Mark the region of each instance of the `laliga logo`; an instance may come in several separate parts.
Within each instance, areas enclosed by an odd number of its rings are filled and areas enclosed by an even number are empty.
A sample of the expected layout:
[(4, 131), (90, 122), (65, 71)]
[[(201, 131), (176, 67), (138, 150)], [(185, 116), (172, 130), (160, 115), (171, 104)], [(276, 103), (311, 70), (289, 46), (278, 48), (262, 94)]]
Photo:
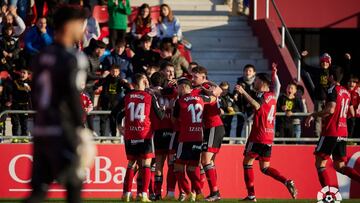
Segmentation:
[(339, 191), (336, 187), (325, 186), (322, 190), (317, 193), (317, 203), (340, 203), (342, 199), (341, 195)]

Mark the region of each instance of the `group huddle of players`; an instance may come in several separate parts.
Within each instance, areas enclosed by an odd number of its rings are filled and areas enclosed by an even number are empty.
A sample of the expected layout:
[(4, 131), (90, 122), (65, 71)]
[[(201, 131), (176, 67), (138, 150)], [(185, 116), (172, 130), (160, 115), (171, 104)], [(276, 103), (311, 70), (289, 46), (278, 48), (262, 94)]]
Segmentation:
[[(124, 182), (124, 189), (123, 200), (129, 202), (132, 198), (132, 184), (135, 174), (139, 172), (137, 194), (140, 201), (145, 202), (163, 199), (168, 200), (175, 200), (175, 190), (177, 182), (180, 192), (179, 201), (197, 201), (201, 200), (210, 201), (217, 201), (221, 200), (217, 179), (217, 173), (215, 165), (215, 158), (220, 149), (225, 132), (218, 103), (221, 90), (215, 83), (207, 80), (207, 69), (198, 65), (189, 70), (190, 74), (185, 77), (174, 79), (174, 65), (167, 63), (161, 66), (160, 72), (154, 73), (149, 80), (144, 74), (136, 74), (134, 78), (134, 90), (126, 94), (115, 110), (120, 129), (124, 135), (126, 156), (129, 161)], [(243, 163), (244, 179), (248, 194), (244, 201), (256, 202), (254, 183), (253, 161), (258, 160), (260, 169), (263, 173), (284, 184), (293, 199), (297, 197), (297, 191), (293, 180), (285, 177), (277, 170), (270, 166), (271, 153), (274, 136), (274, 122), (276, 111), (277, 98), (272, 87), (272, 82), (276, 77), (276, 67), (273, 67), (273, 74), (257, 73), (253, 88), (257, 91), (256, 96), (251, 96), (239, 85), (235, 86), (235, 91), (247, 100), (254, 110), (252, 130), (245, 146)], [(326, 168), (327, 160), (332, 156), (335, 170), (359, 182), (360, 174), (352, 168), (346, 166), (346, 158), (347, 116), (354, 112), (351, 104), (350, 93), (339, 84), (343, 76), (343, 70), (339, 67), (334, 67), (329, 72), (329, 87), (325, 108), (319, 112), (312, 113), (305, 121), (308, 127), (315, 118), (323, 118), (323, 127), (321, 136), (314, 152), (319, 181), (323, 187), (331, 185)], [(167, 195), (162, 199), (163, 168), (167, 158), (168, 170), (166, 179), (167, 187)], [(205, 198), (202, 192), (206, 179), (209, 186), (210, 194)]]
[[(123, 199), (127, 202), (132, 200), (132, 184), (135, 174), (139, 173), (137, 182), (138, 186), (137, 191), (138, 197), (143, 203), (161, 199), (175, 200), (175, 190), (177, 182), (180, 192), (179, 201), (197, 201), (201, 200), (212, 201), (217, 201), (221, 199), (217, 182), (217, 172), (215, 166), (215, 158), (220, 149), (225, 132), (221, 117), (218, 99), (222, 91), (215, 83), (207, 80), (207, 69), (201, 66), (196, 66), (192, 68), (189, 75), (185, 77), (174, 79), (174, 66), (170, 63), (161, 64), (160, 71), (152, 75), (149, 79), (143, 74), (136, 74), (133, 79), (134, 89), (126, 94), (124, 98), (114, 110), (112, 114), (117, 116), (120, 130), (124, 136), (126, 156), (129, 161), (124, 182), (124, 190)], [(253, 129), (249, 137), (244, 154), (244, 172), (245, 180), (249, 195), (243, 200), (256, 201), (255, 197), (252, 165), (255, 159), (259, 160), (263, 173), (272, 177), (285, 185), (294, 199), (297, 193), (293, 181), (284, 177), (275, 169), (270, 167), (271, 146), (273, 142), (274, 132), (274, 122), (276, 110), (276, 97), (270, 89), (271, 77), (266, 74), (261, 73), (256, 76), (255, 87), (259, 92), (257, 97), (253, 98), (240, 86), (236, 86), (235, 91), (245, 97), (255, 109)], [(166, 180), (167, 188), (167, 195), (162, 198), (163, 168), (167, 158), (168, 168)], [(205, 198), (202, 192), (206, 179), (209, 185), (210, 195)], [(189, 179), (191, 184), (187, 181), (186, 174)]]

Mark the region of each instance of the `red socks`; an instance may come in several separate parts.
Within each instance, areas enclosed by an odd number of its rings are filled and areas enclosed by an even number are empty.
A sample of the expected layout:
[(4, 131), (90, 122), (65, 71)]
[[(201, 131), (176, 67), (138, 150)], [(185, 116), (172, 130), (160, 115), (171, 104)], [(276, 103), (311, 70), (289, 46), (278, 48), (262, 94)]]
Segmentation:
[(253, 170), (252, 165), (245, 165), (243, 166), (244, 170), (244, 176), (246, 187), (248, 192), (248, 196), (255, 196), (254, 183), (254, 174)]
[(154, 191), (156, 195), (161, 195), (162, 186), (163, 182), (163, 177), (161, 174), (160, 176), (156, 175), (155, 178), (155, 191)]
[(280, 172), (273, 168), (270, 167), (262, 169), (262, 172), (267, 175), (284, 184), (286, 183), (287, 179), (288, 178), (286, 178), (280, 174)]
[(174, 166), (173, 164), (169, 164), (168, 166), (167, 181), (167, 192), (175, 192), (176, 182), (177, 181), (174, 171)]
[(217, 178), (215, 166), (211, 164), (207, 164), (209, 165), (204, 166), (204, 168), (206, 175), (209, 186), (211, 192), (215, 192), (218, 191), (217, 182)]
[(318, 176), (320, 183), (322, 187), (329, 186), (330, 182), (329, 180), (329, 176), (325, 167), (321, 167), (317, 169), (318, 171)]
[(142, 192), (147, 192), (150, 184), (151, 176), (151, 169), (148, 167), (143, 167), (142, 170), (142, 176), (143, 174), (142, 181)]
[(358, 182), (359, 184), (360, 182), (360, 175), (357, 171), (352, 168), (346, 166), (342, 168), (341, 169), (339, 172), (345, 175)]
[(180, 190), (185, 192), (187, 194), (191, 193), (190, 192), (190, 187), (185, 176), (185, 171), (178, 171), (176, 172), (175, 172), (178, 183)]
[(206, 175), (204, 170), (201, 166), (200, 172), (201, 186), (202, 190), (203, 189), (207, 178), (206, 179)]
[(201, 194), (201, 190), (202, 190), (201, 186), (200, 171), (200, 167), (198, 167), (200, 166), (196, 167), (194, 171), (187, 171), (187, 173), (191, 182), (192, 190), (193, 191), (197, 194)]
[(125, 177), (124, 182), (123, 190), (125, 192), (123, 193), (128, 192), (132, 192), (132, 183), (135, 173), (133, 168), (127, 168)]

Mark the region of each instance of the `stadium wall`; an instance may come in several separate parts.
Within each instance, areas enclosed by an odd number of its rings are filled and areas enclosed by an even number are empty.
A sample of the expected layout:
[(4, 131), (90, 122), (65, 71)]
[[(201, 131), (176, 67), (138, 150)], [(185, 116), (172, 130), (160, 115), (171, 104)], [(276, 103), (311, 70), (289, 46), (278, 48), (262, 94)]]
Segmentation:
[[(116, 144), (100, 144), (98, 147), (99, 153), (97, 157), (93, 168), (87, 171), (83, 196), (87, 198), (120, 198), (122, 194), (122, 185), (127, 163), (124, 153), (124, 146)], [(299, 191), (299, 198), (315, 199), (318, 191), (321, 189), (314, 164), (314, 155), (313, 157), (314, 146), (296, 145), (276, 145), (273, 147), (272, 166), (280, 170), (282, 174), (294, 180)], [(29, 192), (30, 172), (30, 168), (32, 160), (31, 149), (32, 144), (1, 144), (0, 147), (0, 198), (24, 198)], [(242, 165), (244, 145), (227, 145), (222, 148), (220, 153), (217, 157), (217, 165), (219, 184), (223, 198), (240, 198), (246, 196)], [(256, 196), (259, 198), (270, 198), (274, 199), (283, 198), (291, 198), (283, 185), (262, 174), (258, 168), (258, 163), (254, 163)], [(333, 169), (329, 169), (333, 185), (340, 185), (340, 190), (344, 198), (360, 198), (360, 184), (352, 181), (341, 175), (336, 173)], [(351, 166), (360, 172), (360, 146), (348, 146), (348, 155), (350, 160), (347, 164)], [(52, 185), (49, 197), (54, 198), (64, 197), (64, 190), (56, 185)], [(205, 193), (208, 193), (207, 188)], [(133, 189), (136, 188), (134, 184)]]
[[(332, 0), (303, 0), (299, 1), (279, 0), (275, 0), (276, 3), (286, 23), (287, 27), (292, 28), (360, 28), (360, 4), (358, 0), (344, 0), (340, 1)], [(265, 0), (257, 0), (258, 12), (258, 19), (262, 19), (265, 18)], [(275, 21), (277, 27), (282, 26), (275, 12), (274, 8), (270, 5), (270, 19)]]

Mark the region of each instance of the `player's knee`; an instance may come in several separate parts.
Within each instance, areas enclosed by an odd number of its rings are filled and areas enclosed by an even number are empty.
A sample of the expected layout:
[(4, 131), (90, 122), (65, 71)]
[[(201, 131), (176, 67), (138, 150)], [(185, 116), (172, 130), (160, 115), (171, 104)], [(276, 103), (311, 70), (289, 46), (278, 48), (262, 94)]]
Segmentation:
[(245, 164), (243, 166), (244, 170), (252, 169), (253, 167), (253, 165)]
[(261, 167), (261, 172), (265, 174), (266, 174), (269, 167), (263, 167), (262, 169)]
[(204, 172), (205, 171), (207, 171), (215, 168), (215, 165), (213, 163), (209, 163), (211, 164), (203, 165)]
[(320, 173), (321, 173), (326, 170), (326, 167), (317, 167), (317, 172)]

